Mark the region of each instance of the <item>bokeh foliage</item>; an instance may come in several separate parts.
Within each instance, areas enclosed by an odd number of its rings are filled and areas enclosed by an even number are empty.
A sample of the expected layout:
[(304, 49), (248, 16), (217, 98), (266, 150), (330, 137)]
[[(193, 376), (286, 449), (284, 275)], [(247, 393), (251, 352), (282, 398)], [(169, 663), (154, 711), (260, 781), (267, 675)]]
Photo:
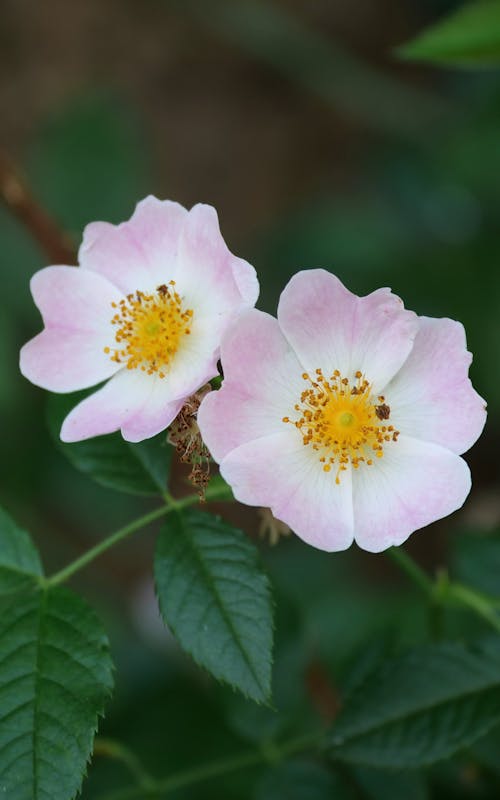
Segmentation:
[[(268, 186), (259, 186), (230, 155), (219, 157), (223, 171), (212, 170), (212, 153), (204, 151), (204, 117), (186, 120), (186, 159), (202, 151), (201, 166), (216, 184), (205, 197), (207, 179), (186, 183), (167, 168), (159, 173), (158, 144), (168, 123), (142, 122), (138, 96), (99, 76), (43, 108), (29, 136), (15, 149), (38, 199), (78, 241), (84, 224), (96, 218), (117, 222), (129, 216), (137, 199), (149, 191), (190, 201), (219, 199), (223, 232), (232, 248), (258, 268), (262, 286), (260, 307), (273, 312), (283, 284), (299, 267), (324, 266), (336, 272), (353, 290), (362, 293), (389, 284), (416, 312), (463, 320), (475, 360), (470, 374), (491, 408), (487, 437), (472, 456), (476, 484), (467, 512), (423, 534), (419, 552), (430, 567), (449, 558), (457, 577), (490, 594), (498, 594), (498, 495), (485, 495), (498, 485), (500, 322), (500, 178), (500, 85), (498, 72), (442, 72), (400, 64), (392, 54), (396, 45), (459, 4), (427, 1), (418, 21), (411, 3), (404, 4), (402, 29), (384, 37), (384, 15), (376, 13), (372, 39), (358, 34), (367, 21), (361, 15), (348, 36), (336, 17), (308, 15), (298, 3), (215, 2), (209, 15), (199, 3), (152, 3), (156, 28), (178, 26), (184, 33), (177, 71), (204, 107), (204, 60), (219, 59), (222, 74), (236, 66), (249, 76), (254, 106), (283, 103), (293, 110), (292, 121), (315, 129), (316, 137), (295, 140), (297, 173), (288, 179), (273, 169), (282, 142), (262, 152), (281, 198), (256, 222), (231, 211), (241, 199), (224, 193), (225, 173), (242, 170), (240, 191), (257, 197), (256, 205), (263, 204)], [(255, 706), (205, 678), (181, 653), (156, 619), (151, 584), (152, 536), (132, 542), (77, 580), (87, 597), (103, 605), (117, 672), (117, 688), (101, 732), (127, 742), (152, 772), (162, 775), (258, 744), (269, 752), (268, 764), (176, 793), (179, 798), (322, 800), (326, 798), (495, 800), (500, 790), (498, 728), (459, 755), (419, 776), (343, 765), (334, 775), (323, 760), (298, 758), (273, 766), (273, 739), (297, 733), (329, 716), (384, 657), (443, 636), (454, 639), (487, 631), (471, 614), (452, 609), (439, 615), (404, 587), (381, 559), (352, 552), (327, 557), (289, 539), (261, 553), (275, 588), (277, 644), (274, 671), (274, 709)], [(70, 468), (51, 440), (45, 421), (45, 398), (17, 374), (17, 348), (40, 327), (27, 290), (30, 276), (46, 260), (20, 225), (0, 209), (2, 308), (0, 319), (0, 411), (2, 418), (2, 463), (0, 501), (33, 532), (49, 566), (57, 568), (104, 533), (148, 507), (148, 501), (110, 492)], [(123, 763), (96, 755), (82, 797), (93, 800), (130, 780)], [(253, 535), (259, 522), (250, 514), (236, 520)], [(154, 102), (169, 104), (169, 85), (160, 83)], [(236, 103), (234, 83), (219, 102)], [(236, 129), (244, 143), (250, 115)], [(185, 77), (195, 69), (195, 82)]]

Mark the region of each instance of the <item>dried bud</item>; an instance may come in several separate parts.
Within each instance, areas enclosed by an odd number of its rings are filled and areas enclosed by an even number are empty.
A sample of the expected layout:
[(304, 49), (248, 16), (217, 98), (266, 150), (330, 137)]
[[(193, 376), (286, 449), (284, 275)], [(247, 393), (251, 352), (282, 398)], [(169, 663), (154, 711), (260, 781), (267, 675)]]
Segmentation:
[(207, 393), (211, 391), (211, 386), (207, 383), (188, 399), (169, 428), (167, 441), (175, 446), (176, 451), (181, 461), (192, 465), (188, 478), (198, 492), (201, 501), (205, 501), (205, 493), (210, 477), (210, 454), (202, 439), (197, 421), (197, 413), (201, 402)]

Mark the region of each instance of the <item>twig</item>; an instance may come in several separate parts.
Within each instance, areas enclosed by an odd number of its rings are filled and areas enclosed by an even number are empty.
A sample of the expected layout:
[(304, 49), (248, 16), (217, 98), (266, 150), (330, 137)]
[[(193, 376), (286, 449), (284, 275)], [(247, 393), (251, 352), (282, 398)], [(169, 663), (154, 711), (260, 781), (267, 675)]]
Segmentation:
[(0, 197), (11, 213), (19, 219), (43, 250), (50, 261), (56, 264), (72, 264), (76, 263), (75, 249), (69, 236), (59, 228), (54, 221), (35, 199), (25, 180), (20, 174), (13, 161), (4, 151), (0, 150)]

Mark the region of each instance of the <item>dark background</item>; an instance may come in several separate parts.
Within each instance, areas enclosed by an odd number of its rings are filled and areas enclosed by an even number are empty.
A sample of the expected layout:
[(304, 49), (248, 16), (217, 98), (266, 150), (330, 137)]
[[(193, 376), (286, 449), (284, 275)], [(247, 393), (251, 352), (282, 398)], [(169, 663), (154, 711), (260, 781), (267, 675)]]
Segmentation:
[[(428, 567), (446, 563), (462, 530), (489, 531), (499, 524), (500, 294), (500, 87), (498, 71), (471, 72), (433, 69), (399, 61), (393, 49), (458, 4), (441, 0), (319, 0), (243, 1), (104, 0), (0, 0), (0, 141), (26, 177), (40, 203), (78, 244), (84, 224), (97, 218), (117, 222), (129, 217), (137, 200), (149, 192), (190, 205), (202, 200), (216, 206), (228, 247), (254, 264), (262, 281), (259, 307), (274, 312), (281, 288), (298, 268), (322, 266), (333, 270), (354, 292), (365, 293), (388, 284), (418, 313), (459, 319), (465, 324), (474, 361), (471, 373), (476, 388), (488, 401), (490, 414), (486, 432), (468, 457), (475, 484), (464, 510), (412, 538), (410, 549)], [(423, 636), (425, 611), (382, 556), (367, 556), (356, 551), (329, 557), (288, 539), (273, 549), (261, 548), (277, 592), (278, 651), (275, 686), (280, 714), (257, 710), (217, 686), (190, 663), (158, 622), (150, 574), (153, 537), (144, 532), (79, 575), (74, 584), (98, 607), (110, 632), (118, 687), (102, 730), (135, 746), (151, 770), (158, 775), (234, 751), (333, 712), (338, 686), (371, 643), (413, 641)], [(101, 488), (69, 466), (50, 439), (44, 420), (45, 396), (17, 373), (18, 348), (41, 328), (27, 281), (48, 259), (23, 226), (0, 207), (0, 266), (2, 297), (0, 324), (0, 502), (35, 536), (49, 571), (61, 566), (92, 543), (148, 507), (148, 502)], [(264, 769), (177, 794), (187, 798), (279, 798)], [(128, 780), (125, 770), (96, 757), (83, 797), (90, 800)], [(456, 766), (456, 797), (483, 797), (479, 777), (471, 782), (461, 763)], [(254, 513), (243, 509), (221, 510), (253, 535), (259, 523)], [(182, 488), (182, 471), (176, 466), (175, 483)]]

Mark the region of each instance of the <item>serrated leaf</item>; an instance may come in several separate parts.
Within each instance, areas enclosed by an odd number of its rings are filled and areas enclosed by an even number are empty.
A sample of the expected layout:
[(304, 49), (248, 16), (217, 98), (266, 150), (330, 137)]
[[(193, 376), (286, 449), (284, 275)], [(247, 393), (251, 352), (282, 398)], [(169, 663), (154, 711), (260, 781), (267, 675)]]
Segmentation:
[(329, 751), (334, 758), (348, 762), (383, 768), (416, 768), (445, 758), (476, 740), (500, 721), (500, 637), (491, 636), (469, 646), (458, 643), (442, 643), (421, 648), (386, 662), (354, 691), (332, 730), (329, 742)]
[(17, 589), (35, 576), (42, 576), (42, 568), (38, 554), (27, 532), (19, 528), (6, 512), (0, 508), (0, 596), (11, 592)]
[(65, 443), (60, 440), (59, 434), (63, 420), (72, 408), (90, 393), (86, 391), (64, 395), (49, 394), (47, 413), (49, 428), (55, 442), (60, 450), (76, 468), (104, 486), (128, 493), (145, 495), (162, 493), (166, 488), (172, 455), (172, 449), (166, 442), (166, 435), (162, 433), (136, 444), (127, 443), (119, 433), (102, 436), (76, 443)]
[(188, 653), (219, 680), (226, 682), (257, 702), (266, 702), (270, 699), (273, 628), (270, 589), (268, 579), (259, 566), (258, 551), (242, 532), (207, 514), (191, 511), (183, 515), (172, 514), (160, 533), (155, 558), (155, 577), (160, 608), (163, 618)]
[(30, 591), (17, 592), (3, 608), (0, 620), (0, 795), (11, 800), (71, 800), (79, 790), (91, 749), (99, 715), (103, 712), (104, 703), (112, 687), (111, 664), (106, 637), (95, 615), (83, 600), (67, 590), (59, 587), (45, 591), (33, 585)]
[(482, 0), (468, 3), (423, 32), (412, 41), (397, 49), (397, 53), (404, 58), (422, 60), (458, 66), (494, 66), (500, 64), (500, 0)]

